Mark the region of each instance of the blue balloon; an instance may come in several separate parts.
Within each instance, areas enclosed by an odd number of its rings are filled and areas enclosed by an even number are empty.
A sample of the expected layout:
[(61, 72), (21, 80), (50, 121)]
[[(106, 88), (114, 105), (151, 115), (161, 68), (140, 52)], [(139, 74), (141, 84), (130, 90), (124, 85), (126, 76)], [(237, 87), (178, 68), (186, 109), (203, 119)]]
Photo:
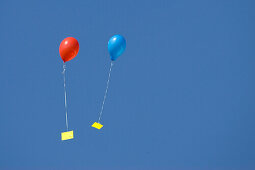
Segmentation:
[(113, 38), (112, 36), (108, 42), (108, 51), (110, 55), (112, 61), (115, 61), (124, 51), (126, 47), (126, 41), (124, 37), (120, 35), (114, 35)]

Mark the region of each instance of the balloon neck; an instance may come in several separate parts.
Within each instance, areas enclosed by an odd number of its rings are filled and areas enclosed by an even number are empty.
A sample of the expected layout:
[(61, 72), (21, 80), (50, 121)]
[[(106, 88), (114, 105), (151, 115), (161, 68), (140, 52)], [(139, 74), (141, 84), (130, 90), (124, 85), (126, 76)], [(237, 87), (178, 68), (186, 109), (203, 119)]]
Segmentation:
[(117, 59), (111, 56), (110, 59), (111, 57), (111, 61), (115, 61)]

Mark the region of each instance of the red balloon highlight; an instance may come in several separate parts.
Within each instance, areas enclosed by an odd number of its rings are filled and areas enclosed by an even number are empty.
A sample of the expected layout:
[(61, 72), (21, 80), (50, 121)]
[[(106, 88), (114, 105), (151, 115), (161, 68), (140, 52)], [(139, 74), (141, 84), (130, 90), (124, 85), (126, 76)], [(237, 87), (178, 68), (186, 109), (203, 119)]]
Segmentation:
[(79, 45), (78, 41), (75, 38), (71, 37), (67, 37), (69, 38), (65, 38), (61, 43), (59, 47), (59, 52), (61, 57), (64, 62), (70, 61), (71, 60), (76, 57), (77, 53), (78, 54), (79, 49)]

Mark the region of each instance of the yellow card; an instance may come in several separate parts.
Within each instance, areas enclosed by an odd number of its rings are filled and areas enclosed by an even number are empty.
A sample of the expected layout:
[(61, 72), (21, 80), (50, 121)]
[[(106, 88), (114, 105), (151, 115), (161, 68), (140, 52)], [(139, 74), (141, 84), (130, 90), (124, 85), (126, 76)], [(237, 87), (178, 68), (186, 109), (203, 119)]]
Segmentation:
[(66, 140), (73, 139), (73, 131), (68, 131), (66, 132), (62, 132), (61, 135), (61, 140)]
[(91, 126), (98, 129), (100, 129), (104, 126), (101, 124), (96, 122)]

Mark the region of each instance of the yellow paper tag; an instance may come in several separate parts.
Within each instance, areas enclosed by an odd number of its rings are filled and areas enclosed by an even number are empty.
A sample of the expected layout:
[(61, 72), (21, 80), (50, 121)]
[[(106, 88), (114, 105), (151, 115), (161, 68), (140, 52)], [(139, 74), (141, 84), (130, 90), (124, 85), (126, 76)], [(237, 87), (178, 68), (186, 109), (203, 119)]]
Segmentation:
[(73, 131), (68, 131), (66, 132), (62, 132), (61, 135), (61, 140), (66, 140), (73, 139)]
[(100, 129), (104, 126), (101, 124), (96, 122), (91, 126), (98, 129)]

